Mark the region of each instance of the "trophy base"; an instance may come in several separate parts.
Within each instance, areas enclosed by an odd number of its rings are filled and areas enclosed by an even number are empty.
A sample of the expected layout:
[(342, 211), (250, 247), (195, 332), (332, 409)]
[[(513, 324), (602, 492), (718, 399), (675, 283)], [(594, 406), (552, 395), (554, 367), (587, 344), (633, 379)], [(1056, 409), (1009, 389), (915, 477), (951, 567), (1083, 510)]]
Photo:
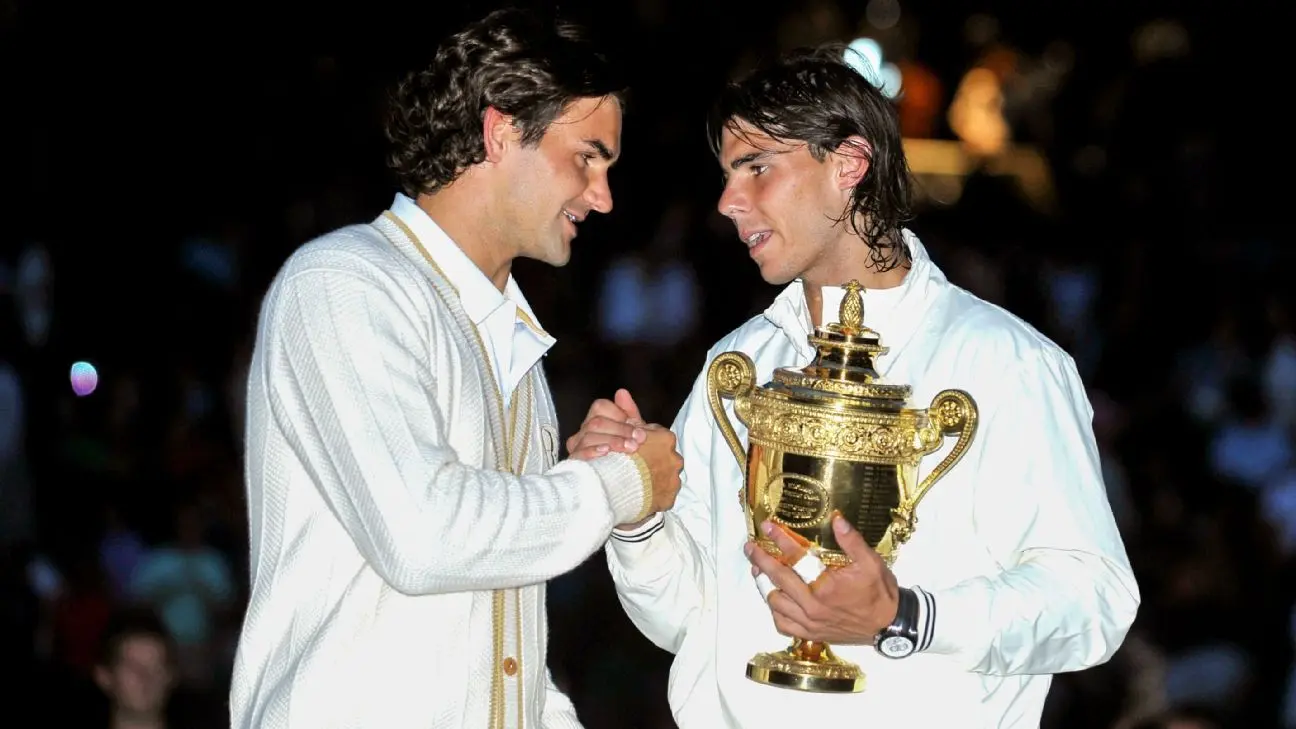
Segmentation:
[(759, 654), (749, 661), (746, 672), (748, 678), (758, 683), (801, 691), (820, 693), (857, 693), (863, 691), (865, 686), (865, 677), (859, 667), (830, 655), (821, 656), (816, 660), (805, 660), (792, 649), (772, 653)]

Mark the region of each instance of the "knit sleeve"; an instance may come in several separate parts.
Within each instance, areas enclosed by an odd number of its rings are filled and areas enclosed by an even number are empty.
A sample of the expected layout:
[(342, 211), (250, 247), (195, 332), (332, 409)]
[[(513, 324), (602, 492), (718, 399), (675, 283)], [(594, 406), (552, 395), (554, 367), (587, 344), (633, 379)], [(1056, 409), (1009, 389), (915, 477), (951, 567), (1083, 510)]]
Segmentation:
[(311, 267), (280, 280), (267, 296), (258, 343), (271, 416), (343, 528), (376, 572), (403, 594), (421, 594), (507, 588), (541, 582), (576, 567), (604, 543), (613, 525), (635, 519), (647, 508), (641, 471), (631, 458), (620, 454), (591, 461), (563, 461), (545, 473), (521, 477), (460, 462), (446, 437), (451, 427), (436, 396), (441, 369), (432, 364), (449, 353), (430, 352), (426, 327), (401, 291), (372, 273)]

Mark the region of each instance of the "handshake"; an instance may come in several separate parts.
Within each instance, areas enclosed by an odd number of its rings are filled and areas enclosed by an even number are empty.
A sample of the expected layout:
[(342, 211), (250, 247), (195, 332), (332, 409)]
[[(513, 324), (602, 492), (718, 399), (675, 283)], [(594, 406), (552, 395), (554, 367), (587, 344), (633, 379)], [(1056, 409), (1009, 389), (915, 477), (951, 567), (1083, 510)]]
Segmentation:
[[(600, 399), (593, 403), (579, 431), (567, 440), (566, 445), (570, 458), (590, 461), (611, 452), (638, 454), (646, 464), (651, 477), (652, 499), (649, 515), (669, 510), (673, 505), (681, 484), (680, 475), (683, 465), (683, 459), (676, 449), (676, 437), (670, 429), (657, 424), (648, 424), (643, 421), (638, 408), (628, 391), (619, 389), (612, 400)], [(636, 525), (619, 525), (627, 528)]]

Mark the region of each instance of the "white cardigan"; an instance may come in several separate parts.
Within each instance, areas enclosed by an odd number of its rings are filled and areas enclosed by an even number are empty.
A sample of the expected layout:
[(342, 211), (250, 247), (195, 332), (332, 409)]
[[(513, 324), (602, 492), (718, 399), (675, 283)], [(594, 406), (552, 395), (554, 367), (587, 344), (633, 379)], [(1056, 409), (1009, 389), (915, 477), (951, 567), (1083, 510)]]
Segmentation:
[[(605, 542), (613, 525), (641, 518), (649, 496), (642, 459), (620, 455), (557, 463), (556, 412), (539, 363), (515, 392), (517, 437), (509, 438), (494, 376), (453, 286), (424, 255), (398, 219), (389, 213), (371, 224), (342, 228), (304, 246), (285, 263), (264, 300), (249, 378), (246, 471), (251, 547), (251, 596), (238, 649), (230, 697), (233, 726), (247, 729), (579, 727), (572, 705), (554, 686), (546, 668), (545, 581), (579, 565)], [(500, 470), (508, 462), (523, 476)]]

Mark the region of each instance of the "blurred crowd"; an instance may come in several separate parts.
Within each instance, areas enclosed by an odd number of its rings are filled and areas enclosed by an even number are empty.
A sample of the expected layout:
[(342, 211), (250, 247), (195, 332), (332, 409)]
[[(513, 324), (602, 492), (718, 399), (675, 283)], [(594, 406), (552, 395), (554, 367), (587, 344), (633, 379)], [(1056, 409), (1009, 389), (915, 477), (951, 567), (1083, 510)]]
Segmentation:
[[(1159, 21), (1130, 33), (1118, 62), (1093, 61), (1082, 46), (1044, 46), (1034, 55), (1008, 46), (987, 17), (966, 25), (981, 50), (956, 74), (917, 65), (922, 51), (886, 22), (889, 3), (872, 1), (866, 18), (852, 18), (832, 2), (809, 2), (767, 40), (778, 46), (851, 37), (858, 22), (872, 22), (916, 90), (904, 119), (916, 135), (954, 137), (949, 126), (922, 104), (921, 87), (948, 102), (969, 67), (994, 70), (1000, 107), (1017, 146), (1048, 160), (1046, 180), (994, 163), (994, 148), (977, 171), (953, 181), (916, 170), (928, 196), (914, 227), (950, 279), (1027, 320), (1072, 352), (1088, 385), (1109, 494), (1143, 590), (1143, 606), (1126, 644), (1108, 665), (1055, 679), (1045, 729), (1211, 729), (1296, 726), (1296, 580), (1296, 292), (1281, 274), (1296, 262), (1262, 222), (1239, 220), (1237, 187), (1220, 180), (1235, 164), (1214, 120), (1184, 113), (1208, 61), (1194, 54), (1189, 26)], [(145, 717), (174, 711), (171, 727), (221, 726), (233, 652), (247, 590), (247, 533), (241, 469), (244, 384), (257, 309), (269, 278), (288, 251), (318, 233), (380, 213), (388, 188), (343, 179), (283, 201), (267, 213), (204, 220), (140, 266), (150, 289), (119, 294), (148, 302), (122, 341), (87, 335), (97, 305), (66, 281), (86, 278), (76, 242), (49, 235), (0, 240), (0, 663), (6, 669), (4, 727), (42, 726), (63, 718), (82, 726), (110, 726), (113, 713)], [(669, 423), (701, 367), (707, 346), (772, 299), (713, 206), (720, 182), (673, 192), (625, 174), (613, 178), (614, 192), (637, 201), (581, 234), (572, 265), (556, 272), (523, 262), (516, 272), (542, 322), (560, 341), (545, 362), (563, 421), (573, 430), (591, 400), (627, 386), (650, 419)], [(600, 554), (550, 587), (554, 673), (591, 729), (672, 727), (664, 699), (668, 657), (636, 633), (617, 604)], [(653, 137), (660, 150), (701, 123), (662, 112)], [(81, 397), (68, 385), (69, 366), (82, 358), (98, 368), (97, 388)], [(635, 143), (633, 126), (651, 121), (627, 117), (627, 150)]]

